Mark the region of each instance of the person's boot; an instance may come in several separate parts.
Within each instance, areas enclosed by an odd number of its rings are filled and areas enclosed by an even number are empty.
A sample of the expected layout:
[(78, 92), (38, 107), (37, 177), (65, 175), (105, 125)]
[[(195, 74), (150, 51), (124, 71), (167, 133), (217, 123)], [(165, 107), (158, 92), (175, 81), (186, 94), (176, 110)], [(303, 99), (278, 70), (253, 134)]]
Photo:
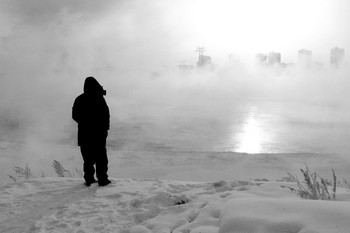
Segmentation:
[(107, 179), (102, 181), (99, 180), (98, 183), (99, 186), (105, 186), (111, 183), (111, 181)]
[(93, 179), (91, 180), (85, 181), (85, 183), (84, 184), (88, 187), (92, 184), (97, 182), (97, 180)]

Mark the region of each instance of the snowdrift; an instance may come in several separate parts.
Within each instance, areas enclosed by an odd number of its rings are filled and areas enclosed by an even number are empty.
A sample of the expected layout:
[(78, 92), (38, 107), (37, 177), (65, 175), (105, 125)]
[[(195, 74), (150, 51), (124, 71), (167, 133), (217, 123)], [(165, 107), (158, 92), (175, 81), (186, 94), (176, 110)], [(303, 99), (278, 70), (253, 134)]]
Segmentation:
[(157, 233), (169, 232), (176, 233), (310, 233), (348, 233), (350, 228), (350, 190), (338, 189), (336, 201), (302, 200), (281, 185), (295, 187), (294, 183), (265, 182), (221, 181), (212, 183), (200, 182), (191, 182), (159, 180), (121, 179), (112, 179), (113, 183), (105, 188), (94, 185), (90, 187), (84, 187), (82, 179), (74, 178), (43, 178), (6, 184), (0, 187), (0, 232), (65, 232), (86, 233), (90, 232)]

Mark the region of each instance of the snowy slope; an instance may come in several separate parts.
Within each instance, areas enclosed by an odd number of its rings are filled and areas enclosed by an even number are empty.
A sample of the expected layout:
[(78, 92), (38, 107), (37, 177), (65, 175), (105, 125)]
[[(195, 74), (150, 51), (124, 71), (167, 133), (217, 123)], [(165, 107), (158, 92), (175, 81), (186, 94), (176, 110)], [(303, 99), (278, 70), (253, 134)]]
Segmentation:
[(337, 201), (319, 201), (301, 200), (287, 189), (281, 187), (282, 183), (272, 183), (227, 182), (223, 181), (214, 183), (169, 181), (160, 180), (113, 179), (112, 185), (105, 187), (96, 186), (84, 187), (82, 179), (64, 178), (43, 178), (7, 184), (0, 187), (0, 232), (73, 232), (77, 233), (92, 232), (112, 232), (131, 233), (160, 232), (187, 233), (228, 233), (232, 232), (249, 233), (278, 233), (348, 233), (350, 228), (350, 193), (346, 190), (338, 189)]

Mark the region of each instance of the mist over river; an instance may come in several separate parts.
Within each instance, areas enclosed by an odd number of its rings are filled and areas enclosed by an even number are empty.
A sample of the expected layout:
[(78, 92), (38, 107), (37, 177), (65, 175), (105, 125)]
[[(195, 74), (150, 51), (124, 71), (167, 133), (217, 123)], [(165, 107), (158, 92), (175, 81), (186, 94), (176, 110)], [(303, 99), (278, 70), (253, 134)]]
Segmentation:
[(206, 181), (239, 178), (279, 178), (289, 172), (297, 171), (306, 164), (322, 173), (332, 167), (349, 179), (350, 119), (350, 67), (347, 54), (350, 50), (349, 1), (270, 1), (187, 0), (119, 1), (107, 0), (102, 3), (94, 0), (74, 1), (27, 1), (5, 0), (0, 2), (0, 182), (12, 182), (9, 176), (16, 176), (13, 167), (30, 167), (34, 177), (57, 176), (51, 165), (56, 159), (75, 177), (80, 177), (83, 161), (77, 142), (77, 124), (71, 118), (74, 99), (82, 93), (85, 77), (93, 76), (107, 92), (105, 98), (110, 110), (111, 126), (107, 143), (110, 176), (118, 178), (139, 178)]
[[(234, 166), (245, 160), (249, 154), (256, 154), (255, 158), (259, 160), (270, 156), (282, 160), (291, 155), (302, 164), (312, 157), (322, 156), (322, 163), (326, 163), (334, 155), (341, 155), (342, 159), (347, 159), (346, 155), (350, 150), (350, 117), (348, 111), (341, 106), (312, 103), (264, 101), (256, 101), (237, 102), (227, 111), (220, 110), (214, 107), (206, 108), (204, 104), (200, 106), (189, 103), (178, 105), (143, 105), (120, 104), (112, 111), (111, 126), (107, 142), (110, 165), (110, 175), (116, 177), (151, 178), (167, 177), (175, 179), (182, 178), (179, 174), (171, 176), (171, 169), (175, 167), (182, 167), (188, 172), (187, 166), (194, 166), (198, 171), (204, 169), (198, 177), (208, 173), (208, 167)], [(35, 176), (56, 176), (51, 166), (53, 160), (61, 161), (64, 166), (78, 177), (76, 170), (81, 170), (82, 160), (79, 149), (76, 143), (76, 136), (77, 126), (72, 120), (63, 130), (62, 138), (53, 140), (40, 139), (26, 140), (21, 140), (21, 135), (15, 132), (1, 138), (0, 147), (1, 152), (0, 161), (0, 180), (9, 182), (8, 175), (13, 175), (13, 167), (28, 164)], [(220, 179), (226, 177), (225, 172), (219, 173), (220, 169), (210, 176)], [(278, 165), (281, 174), (286, 173), (284, 166)], [(186, 173), (182, 179), (190, 179), (191, 174)], [(122, 110), (128, 113), (128, 117), (123, 117)], [(113, 113), (116, 109), (120, 110), (120, 115)], [(266, 164), (272, 165), (268, 158)], [(261, 172), (265, 173), (262, 165)], [(148, 108), (147, 112), (142, 108)]]
[(219, 116), (215, 113), (209, 114), (216, 109), (209, 109), (205, 115), (196, 115), (191, 118), (190, 109), (183, 109), (182, 113), (178, 111), (178, 115), (156, 117), (158, 116), (137, 117), (124, 121), (116, 122), (109, 135), (109, 145), (112, 150), (162, 150), (185, 151), (205, 151), (257, 153), (333, 153), (349, 151), (350, 147), (350, 117), (348, 113), (336, 106), (297, 103), (259, 102), (250, 103), (243, 103), (235, 105), (229, 115), (223, 114)]

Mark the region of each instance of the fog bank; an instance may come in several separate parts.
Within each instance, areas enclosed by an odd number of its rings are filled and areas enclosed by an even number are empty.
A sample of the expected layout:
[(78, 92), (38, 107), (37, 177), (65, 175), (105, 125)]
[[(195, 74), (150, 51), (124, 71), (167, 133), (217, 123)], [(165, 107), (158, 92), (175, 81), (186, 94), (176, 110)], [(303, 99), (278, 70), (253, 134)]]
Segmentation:
[[(187, 37), (192, 28), (185, 27), (180, 14), (171, 8), (181, 9), (187, 5), (182, 1), (177, 5), (168, 1), (156, 1), (151, 4), (145, 1), (105, 1), (103, 5), (92, 1), (32, 1), (1, 1), (0, 64), (0, 125), (2, 141), (15, 141), (20, 143), (22, 161), (29, 161), (31, 156), (45, 157), (51, 151), (49, 143), (59, 143), (72, 146), (76, 146), (76, 125), (71, 118), (71, 109), (75, 97), (82, 93), (84, 79), (88, 76), (94, 76), (104, 87), (107, 91), (106, 99), (111, 111), (112, 134), (118, 135), (123, 124), (142, 119), (161, 125), (155, 133), (172, 130), (169, 125), (179, 118), (179, 122), (189, 121), (214, 120), (212, 127), (227, 128), (229, 123), (235, 118), (242, 105), (253, 102), (277, 102), (290, 106), (289, 110), (281, 113), (285, 115), (298, 115), (293, 107), (293, 103), (302, 103), (335, 109), (332, 114), (318, 115), (305, 109), (305, 117), (312, 123), (315, 118), (331, 123), (335, 116), (340, 121), (348, 122), (349, 117), (348, 90), (350, 70), (347, 65), (337, 70), (326, 66), (317, 70), (294, 67), (284, 69), (275, 67), (261, 69), (242, 62), (230, 62), (227, 55), (237, 49), (231, 48), (223, 52), (226, 56), (218, 57), (212, 56), (215, 66), (214, 70), (205, 70), (195, 69), (188, 72), (181, 72), (177, 67), (183, 59), (195, 64), (197, 57), (193, 50), (201, 43)], [(124, 148), (117, 143), (116, 149)], [(214, 121), (220, 122), (218, 127)], [(212, 51), (218, 50), (211, 46)], [(166, 135), (177, 134), (172, 132)]]

